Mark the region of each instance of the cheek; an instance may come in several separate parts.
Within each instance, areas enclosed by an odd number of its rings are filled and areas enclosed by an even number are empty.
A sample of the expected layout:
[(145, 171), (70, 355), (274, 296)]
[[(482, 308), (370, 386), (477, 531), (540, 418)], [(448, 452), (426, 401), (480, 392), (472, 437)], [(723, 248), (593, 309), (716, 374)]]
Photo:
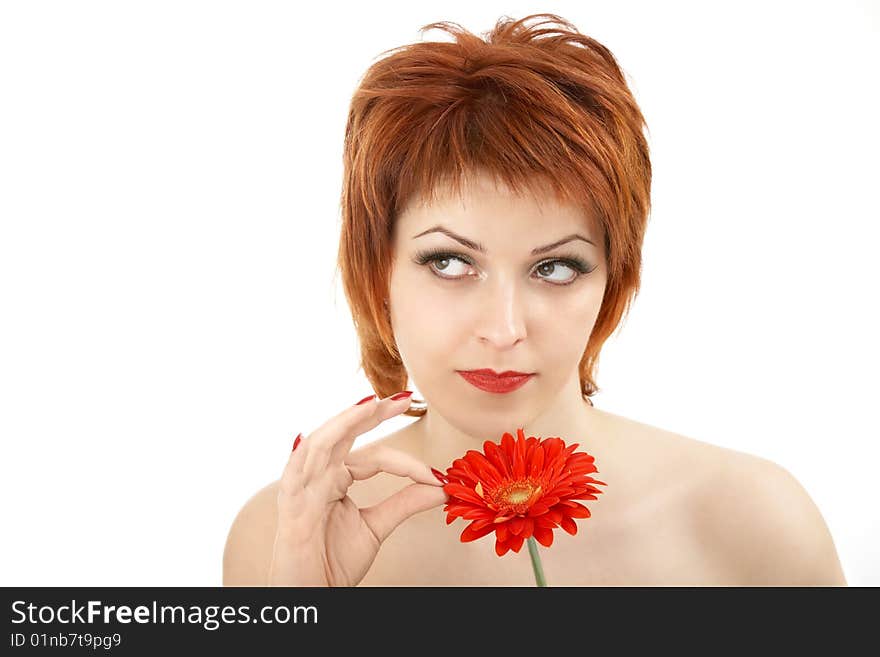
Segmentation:
[(438, 361), (449, 360), (450, 354), (455, 352), (455, 346), (461, 342), (461, 332), (462, 322), (459, 315), (440, 304), (422, 298), (416, 303), (404, 307), (400, 304), (401, 311), (392, 318), (392, 326), (399, 351), (408, 369), (419, 370), (426, 367), (432, 370), (436, 368)]
[(540, 336), (534, 335), (549, 353), (558, 355), (560, 360), (570, 359), (573, 353), (579, 359), (589, 339), (596, 321), (601, 304), (601, 293), (588, 292), (584, 295), (574, 296), (564, 299), (557, 299), (552, 312), (541, 319), (540, 326)]
[(441, 335), (448, 331), (453, 319), (450, 304), (445, 303), (435, 295), (420, 293), (416, 293), (398, 301), (396, 306), (397, 314), (396, 320), (401, 332), (416, 337), (420, 335)]
[(561, 312), (565, 312), (567, 316), (576, 319), (578, 326), (589, 332), (599, 313), (605, 291), (605, 279), (597, 277), (591, 280), (580, 290), (578, 294), (573, 294), (560, 302)]

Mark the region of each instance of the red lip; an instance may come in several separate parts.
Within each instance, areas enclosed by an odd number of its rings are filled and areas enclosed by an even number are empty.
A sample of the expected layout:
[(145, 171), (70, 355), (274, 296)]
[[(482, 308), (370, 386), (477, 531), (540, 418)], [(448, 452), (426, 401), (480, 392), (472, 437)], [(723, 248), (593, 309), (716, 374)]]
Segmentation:
[(492, 370), (484, 370), (462, 371), (457, 372), (467, 381), (476, 387), (487, 392), (498, 393), (506, 393), (514, 391), (523, 385), (531, 379), (533, 375), (524, 373), (509, 371), (497, 374)]
[(510, 370), (499, 373), (491, 369), (475, 369), (477, 370), (461, 371), (459, 372), (465, 372), (476, 375), (499, 377), (518, 376), (529, 376), (530, 373), (511, 371)]

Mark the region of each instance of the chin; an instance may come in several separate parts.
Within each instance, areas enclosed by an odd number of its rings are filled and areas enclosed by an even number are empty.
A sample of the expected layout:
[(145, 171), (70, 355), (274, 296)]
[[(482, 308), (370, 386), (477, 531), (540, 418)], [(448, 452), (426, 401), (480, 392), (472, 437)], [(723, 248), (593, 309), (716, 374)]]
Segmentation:
[(515, 433), (516, 428), (528, 425), (529, 414), (523, 412), (521, 408), (514, 411), (497, 409), (468, 415), (463, 417), (459, 416), (454, 420), (450, 419), (450, 423), (456, 425), (462, 432), (480, 439), (499, 443), (504, 432)]

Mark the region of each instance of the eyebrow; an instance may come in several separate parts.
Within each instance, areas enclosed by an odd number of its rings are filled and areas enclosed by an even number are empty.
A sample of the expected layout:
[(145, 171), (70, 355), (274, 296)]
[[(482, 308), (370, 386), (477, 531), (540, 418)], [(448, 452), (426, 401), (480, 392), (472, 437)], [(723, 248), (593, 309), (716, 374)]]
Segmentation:
[[(486, 253), (486, 248), (482, 245), (457, 234), (443, 226), (437, 225), (414, 236), (413, 239), (423, 236), (430, 233), (437, 232), (444, 234), (460, 243), (464, 246), (481, 253)], [(531, 251), (532, 255), (542, 254), (568, 242), (579, 239), (596, 246), (593, 241), (579, 234), (572, 234), (550, 244), (536, 248)]]

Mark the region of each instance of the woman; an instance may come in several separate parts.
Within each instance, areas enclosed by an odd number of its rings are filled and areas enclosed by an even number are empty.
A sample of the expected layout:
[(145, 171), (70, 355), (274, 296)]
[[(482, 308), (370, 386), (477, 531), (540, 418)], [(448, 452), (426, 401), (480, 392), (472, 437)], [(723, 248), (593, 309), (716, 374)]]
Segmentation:
[[(640, 286), (641, 249), (650, 207), (651, 164), (640, 111), (611, 52), (555, 14), (538, 14), (516, 21), (502, 19), (484, 41), (450, 22), (430, 24), (454, 35), (455, 42), (416, 43), (394, 51), (369, 69), (352, 99), (345, 139), (342, 229), (338, 263), (360, 341), (364, 371), (377, 393), (346, 408), (308, 436), (298, 436), (281, 477), (248, 500), (233, 523), (224, 553), (224, 585), (354, 586), (535, 585), (527, 550), (511, 551), (499, 559), (488, 538), (465, 542), (444, 520), (443, 470), (463, 454), (522, 426), (528, 436), (561, 436), (594, 456), (607, 487), (576, 535), (562, 534), (541, 558), (550, 585), (845, 585), (832, 537), (813, 501), (791, 474), (773, 462), (645, 425), (593, 407), (595, 369), (602, 346), (619, 324)], [(355, 438), (401, 412), (419, 420), (352, 452)], [(417, 407), (406, 388), (411, 379), (425, 398)], [(510, 371), (529, 376), (497, 377)]]

